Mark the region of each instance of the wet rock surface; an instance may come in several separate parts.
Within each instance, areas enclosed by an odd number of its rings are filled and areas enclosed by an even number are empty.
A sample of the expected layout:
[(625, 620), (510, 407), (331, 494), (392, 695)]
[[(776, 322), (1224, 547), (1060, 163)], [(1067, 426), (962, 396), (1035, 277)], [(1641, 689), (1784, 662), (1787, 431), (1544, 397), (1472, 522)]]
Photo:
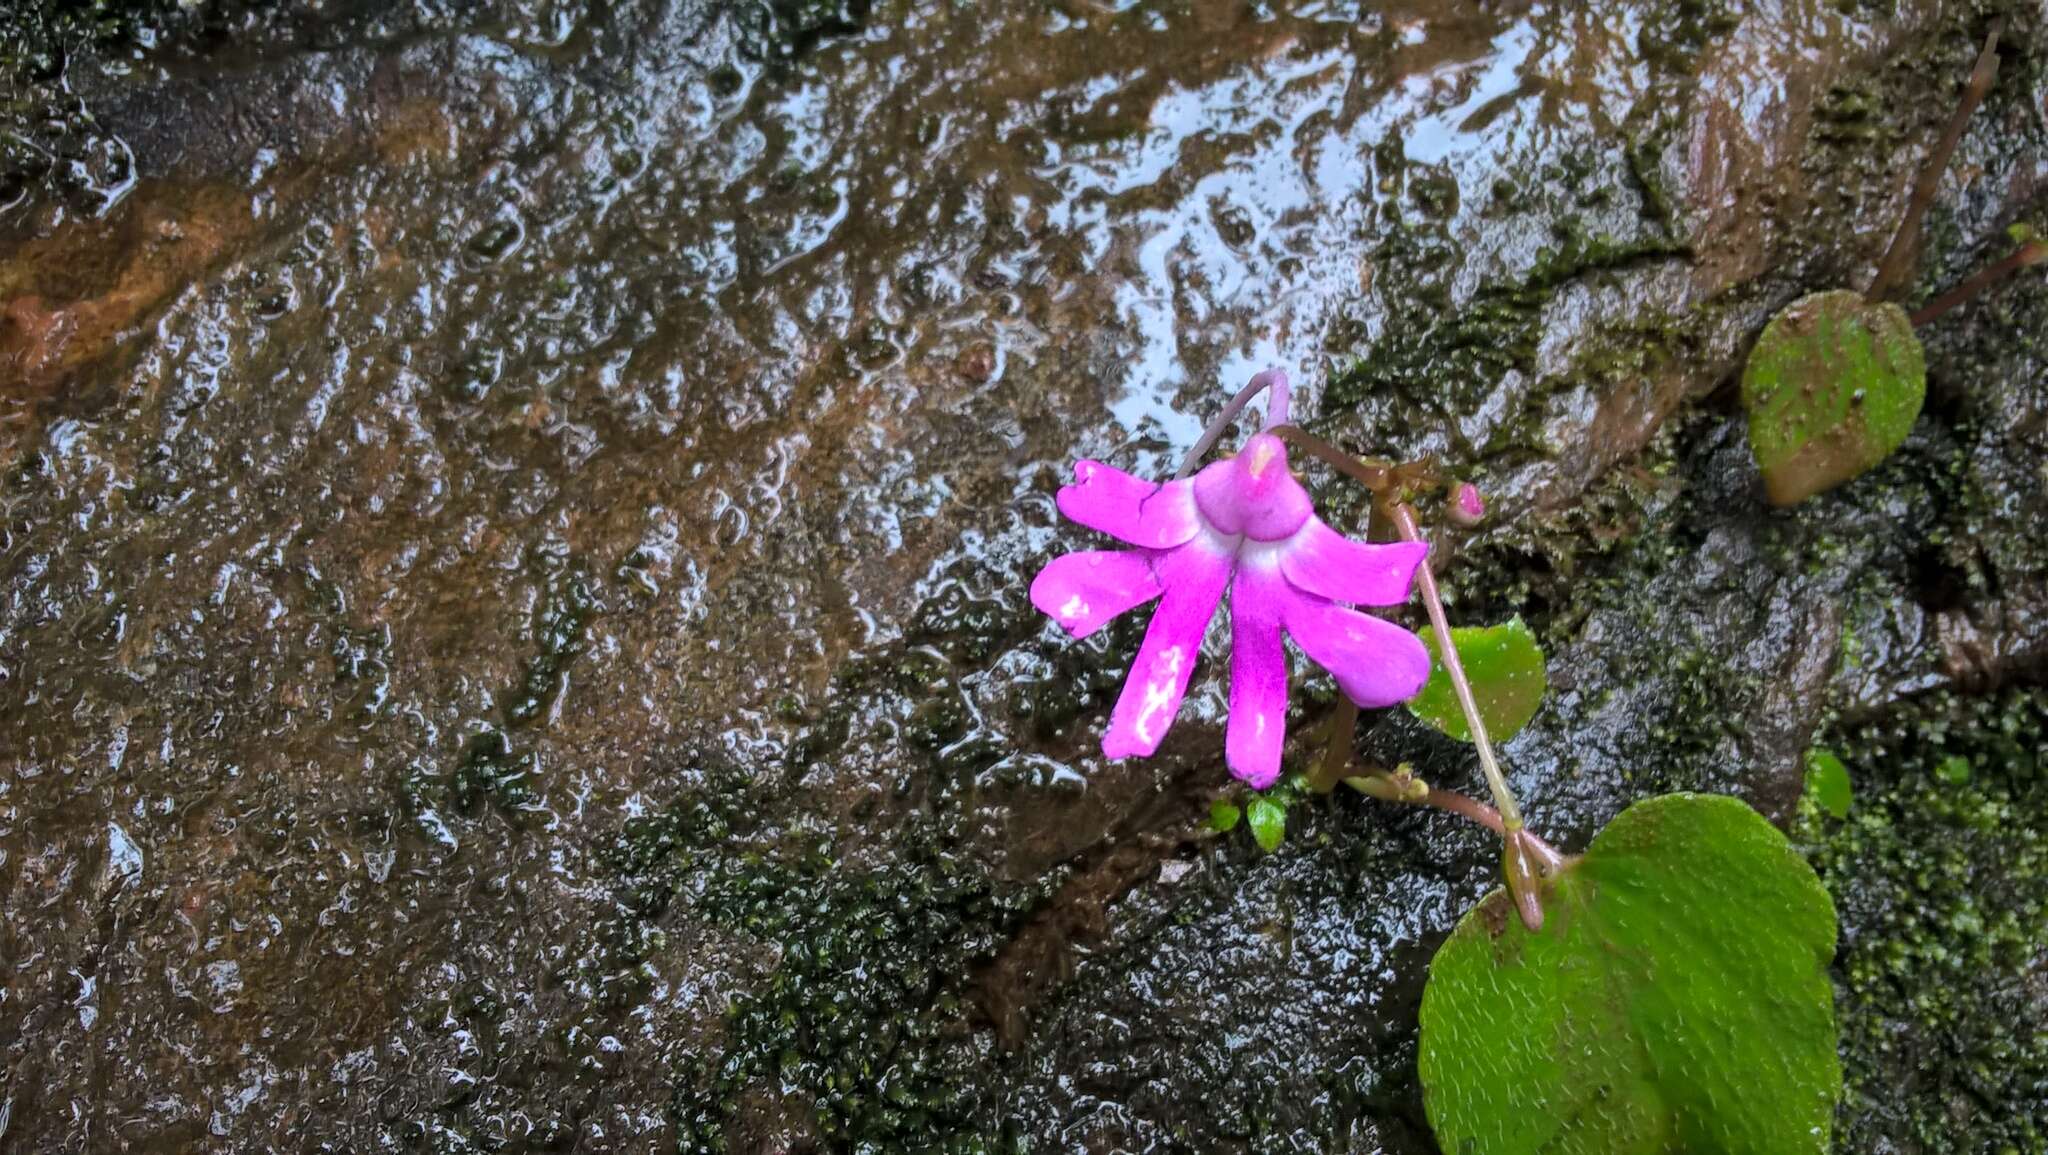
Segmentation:
[[(2040, 842), (2037, 681), (2048, 649), (2046, 288), (2020, 279), (1928, 331), (1930, 409), (1902, 452), (1870, 477), (1793, 511), (1769, 511), (1721, 385), (1765, 316), (1803, 291), (1863, 280), (1997, 8), (1603, 4), (1595, 15), (1520, 5), (640, 4), (219, 7), (130, 50), (92, 47), (30, 95), (91, 114), (38, 130), (126, 166), (22, 169), (0, 214), (0, 1053), (0, 1142), (26, 1150), (1432, 1150), (1413, 1073), (1415, 1010), (1429, 952), (1494, 875), (1489, 840), (1447, 819), (1342, 797), (1295, 808), (1279, 853), (1203, 828), (1220, 770), (1221, 679), (1204, 675), (1159, 759), (1105, 765), (1095, 743), (1142, 622), (1072, 643), (1031, 614), (1023, 590), (1044, 557), (1082, 541), (1050, 501), (1077, 456), (1165, 472), (1236, 382), (1271, 361), (1297, 368), (1317, 431), (1376, 456), (1430, 455), (1488, 490), (1490, 523), (1443, 543), (1455, 618), (1526, 617), (1550, 651), (1553, 698), (1504, 752), (1534, 822), (1572, 846), (1637, 797), (1674, 788), (1732, 790), (1799, 830), (1843, 908), (1844, 1151), (2023, 1151), (2043, 1133), (2040, 871), (1994, 850)], [(2002, 77), (1943, 185), (1915, 292), (1938, 290), (1997, 255), (2006, 225), (2048, 226), (2048, 48), (2037, 12), (2012, 7)], [(1470, 785), (1466, 751), (1395, 715), (1362, 733), (1359, 755)], [(1832, 827), (1798, 803), (1803, 751), (1819, 740), (1844, 753), (1870, 810)], [(1967, 793), (1933, 788), (1950, 740), (1983, 764)], [(1335, 520), (1363, 528), (1360, 495), (1310, 471)], [(1976, 1065), (1915, 1078), (1922, 1052), (1952, 1043)], [(1295, 728), (1309, 736), (1334, 691), (1308, 679)]]

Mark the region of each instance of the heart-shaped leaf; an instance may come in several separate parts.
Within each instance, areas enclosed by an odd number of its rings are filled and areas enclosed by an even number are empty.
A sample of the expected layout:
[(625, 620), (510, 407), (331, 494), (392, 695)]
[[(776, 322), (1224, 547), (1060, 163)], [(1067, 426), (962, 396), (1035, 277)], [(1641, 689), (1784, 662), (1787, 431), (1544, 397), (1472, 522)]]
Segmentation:
[[(1489, 737), (1502, 742), (1524, 727), (1539, 708), (1547, 687), (1543, 655), (1531, 630), (1518, 618), (1494, 627), (1453, 627), (1452, 639)], [(1433, 629), (1425, 626), (1419, 635), (1433, 657), (1432, 674), (1421, 692), (1407, 704), (1413, 713), (1450, 736), (1470, 741), (1469, 728), (1443, 664)]]
[(1809, 295), (1794, 302), (1770, 321), (1750, 355), (1742, 379), (1742, 399), (1749, 416), (1749, 442), (1773, 504), (1790, 505), (1856, 477), (1884, 459), (1902, 443), (1919, 415), (1925, 393), (1925, 356), (1906, 313), (1896, 305), (1869, 301), (1853, 291), (1833, 291)]
[(1444, 1151), (1510, 1155), (1666, 1155), (1673, 1152), (1779, 1155), (1824, 1151), (1841, 1082), (1829, 964), (1837, 937), (1833, 906), (1812, 870), (1778, 831), (1741, 801), (1721, 796), (1676, 794), (1640, 802), (1612, 821), (1547, 891), (1545, 929), (1526, 931), (1504, 890), (1495, 890), (1467, 915), (1434, 958), (1422, 1005), (1419, 1065), (1429, 1118)]

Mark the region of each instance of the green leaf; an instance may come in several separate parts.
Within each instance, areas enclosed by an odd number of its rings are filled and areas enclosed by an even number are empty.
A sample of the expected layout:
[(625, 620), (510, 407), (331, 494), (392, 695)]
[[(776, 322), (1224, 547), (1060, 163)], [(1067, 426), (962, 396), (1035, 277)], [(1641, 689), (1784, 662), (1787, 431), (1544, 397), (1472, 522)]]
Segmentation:
[(1773, 504), (1790, 505), (1856, 477), (1889, 456), (1905, 440), (1921, 409), (1925, 393), (1925, 356), (1906, 313), (1895, 304), (1871, 302), (1851, 291), (1832, 291), (1801, 297), (1771, 320), (1750, 355), (1742, 379), (1742, 399), (1749, 416), (1749, 442)]
[(1969, 784), (1973, 774), (1973, 768), (1969, 759), (1961, 755), (1952, 755), (1937, 765), (1935, 771), (1936, 775), (1944, 784), (1956, 786)]
[(1227, 832), (1235, 828), (1241, 820), (1242, 812), (1239, 807), (1227, 801), (1220, 799), (1212, 803), (1209, 818), (1210, 827), (1219, 832)]
[(1637, 803), (1611, 822), (1547, 892), (1545, 929), (1531, 934), (1515, 916), (1508, 893), (1496, 889), (1465, 917), (1434, 959), (1422, 1003), (1419, 1065), (1429, 1118), (1444, 1151), (1508, 1155), (1665, 1155), (1678, 1152), (1775, 1155), (1824, 1152), (1841, 1081), (1829, 964), (1837, 939), (1833, 906), (1811, 869), (1778, 831), (1738, 799), (1677, 793)]
[[(1547, 687), (1543, 655), (1530, 629), (1518, 617), (1502, 625), (1490, 627), (1453, 627), (1452, 639), (1489, 736), (1496, 741), (1504, 741), (1525, 726), (1539, 708)], [(1433, 657), (1432, 674), (1421, 692), (1407, 704), (1413, 713), (1450, 736), (1470, 741), (1469, 727), (1443, 665), (1433, 629), (1425, 626), (1419, 635)]]
[(1837, 819), (1846, 817), (1852, 803), (1853, 794), (1851, 781), (1847, 768), (1833, 752), (1823, 749), (1813, 749), (1806, 754), (1805, 790), (1823, 811)]
[(1276, 849), (1283, 839), (1285, 827), (1285, 808), (1274, 800), (1262, 796), (1251, 799), (1247, 808), (1247, 817), (1253, 837), (1262, 850), (1270, 852)]

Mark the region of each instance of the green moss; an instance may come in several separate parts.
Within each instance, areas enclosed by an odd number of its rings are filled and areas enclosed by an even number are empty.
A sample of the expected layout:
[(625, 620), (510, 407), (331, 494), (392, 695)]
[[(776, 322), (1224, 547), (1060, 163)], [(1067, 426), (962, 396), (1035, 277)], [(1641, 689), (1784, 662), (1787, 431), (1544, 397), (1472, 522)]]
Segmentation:
[[(1382, 292), (1388, 311), (1381, 338), (1329, 382), (1325, 411), (1337, 415), (1380, 393), (1403, 397), (1426, 412), (1470, 411), (1499, 389), (1510, 373), (1534, 375), (1545, 307), (1561, 288), (1583, 277), (1685, 253), (1684, 247), (1658, 236), (1623, 239), (1589, 232), (1574, 218), (1557, 225), (1553, 241), (1519, 279), (1485, 284), (1454, 310), (1450, 297), (1450, 278), (1462, 261), (1458, 247), (1433, 230), (1397, 226), (1375, 255), (1380, 278), (1396, 287)], [(1484, 455), (1516, 448), (1544, 452), (1537, 421), (1513, 422), (1497, 443), (1477, 448)], [(1568, 377), (1527, 391), (1523, 411), (1532, 413), (1555, 387), (1570, 383)]]
[(101, 50), (154, 37), (161, 25), (193, 5), (177, 0), (21, 0), (9, 6), (8, 18), (0, 23), (0, 75), (17, 84), (35, 81), (57, 73), (67, 55), (83, 50)]
[[(533, 555), (539, 586), (529, 639), (536, 650), (502, 698), (505, 704), (497, 720), (475, 723), (452, 767), (438, 774), (415, 762), (399, 772), (399, 794), (416, 818), (444, 804), (466, 814), (487, 803), (508, 812), (521, 812), (531, 804), (541, 761), (526, 736), (545, 725), (567, 683), (569, 667), (583, 651), (589, 622), (604, 608), (584, 564), (560, 550), (546, 547)], [(355, 700), (364, 712), (381, 709), (389, 697), (388, 638), (381, 633), (352, 629), (344, 622), (336, 626), (332, 648), (339, 681), (363, 681), (365, 690)], [(309, 591), (333, 617), (346, 612), (340, 588), (313, 575), (307, 578)]]
[(912, 746), (929, 751), (935, 751), (947, 745), (964, 734), (971, 720), (971, 715), (967, 706), (956, 694), (943, 694), (931, 698), (917, 707), (905, 724), (904, 735)]
[(1822, 145), (1867, 148), (1884, 142), (1881, 138), (1895, 134), (1896, 128), (1884, 120), (1880, 87), (1875, 77), (1865, 75), (1848, 79), (1827, 91), (1815, 109), (1814, 139)]
[[(711, 1043), (678, 1058), (669, 1115), (682, 1152), (737, 1150), (771, 1131), (837, 1151), (979, 1151), (990, 1112), (985, 1064), (964, 1005), (977, 962), (990, 956), (1066, 878), (1057, 868), (1032, 883), (1001, 882), (974, 853), (960, 786), (1018, 748), (977, 711), (982, 695), (1010, 704), (1017, 725), (1106, 706), (1102, 686), (1116, 684), (1143, 621), (1038, 653), (1039, 621), (970, 591), (1004, 587), (997, 558), (963, 562), (914, 613), (903, 640), (853, 655), (839, 668), (822, 703), (778, 702), (797, 731), (780, 773), (716, 772), (693, 792), (622, 830), (604, 856), (619, 910), (593, 929), (566, 978), (613, 1013), (635, 1004), (671, 946), (664, 926), (732, 937), (723, 953), (754, 964)], [(874, 841), (847, 847), (826, 830), (783, 826), (779, 817), (817, 809), (795, 795), (823, 759), (886, 756), (898, 801), (915, 793), (920, 807), (905, 818), (889, 818), (874, 794), (863, 827)], [(998, 664), (1030, 671), (1025, 677), (992, 672)]]
[(502, 729), (490, 728), (471, 736), (448, 781), (448, 797), (458, 811), (471, 812), (484, 802), (489, 802), (507, 810), (519, 810), (533, 799), (532, 781), (539, 768), (533, 752), (517, 750)]
[[(2048, 959), (2048, 776), (2040, 740), (2048, 731), (2048, 693), (2035, 687), (1977, 699), (1940, 692), (1902, 708), (1880, 721), (1842, 727), (1825, 737), (1863, 783), (1847, 822), (1829, 819), (1809, 800), (1795, 829), (1838, 906), (1844, 932), (1837, 962), (1846, 1089), (1835, 1149), (1845, 1153), (1904, 1148), (1930, 1153), (2000, 1153), (2048, 1150), (2048, 1008), (2034, 991)], [(1958, 763), (1973, 768), (1966, 781), (1954, 771)]]
[(94, 213), (103, 209), (133, 175), (127, 148), (98, 125), (91, 109), (74, 93), (65, 76), (69, 61), (83, 54), (113, 59), (140, 46), (155, 43), (174, 33), (198, 28), (250, 5), (237, 0), (10, 0), (0, 18), (0, 226), (14, 207), (46, 198)]
[(347, 598), (343, 588), (308, 563), (295, 572), (315, 618), (329, 634), (327, 646), (337, 686), (350, 687), (350, 712), (359, 720), (367, 719), (383, 711), (391, 699), (391, 672), (389, 658), (392, 640), (388, 624), (357, 625), (349, 616)]
[(1684, 75), (1689, 74), (1699, 53), (1712, 42), (1735, 29), (1739, 21), (1737, 11), (1725, 0), (1676, 0), (1644, 19), (1637, 40), (1637, 49), (1652, 66), (1662, 71)]
[[(1949, 508), (1928, 534), (1938, 563), (1955, 575), (1971, 598), (1991, 598), (2016, 575), (2048, 573), (2048, 534), (2038, 533), (2038, 518), (2048, 511), (2040, 470), (2039, 429), (2014, 415), (2048, 411), (2048, 387), (2034, 370), (2048, 354), (2048, 278), (2033, 269), (2007, 281), (1987, 299), (1969, 307), (1981, 320), (1974, 324), (1930, 325), (1927, 340), (1931, 383), (1939, 390), (1945, 383), (1957, 441), (1996, 451), (1953, 455), (1934, 475)], [(1994, 260), (2006, 251), (2004, 238), (1991, 238), (1981, 249), (1965, 250), (1972, 262)], [(2048, 205), (2035, 211), (2048, 219)]]
[(799, 775), (807, 771), (817, 761), (837, 751), (845, 745), (851, 733), (851, 711), (841, 702), (820, 712), (816, 719), (801, 730), (791, 745), (785, 762), (792, 774)]
[(543, 571), (543, 591), (532, 630), (537, 650), (510, 696), (506, 714), (509, 726), (528, 727), (545, 719), (564, 687), (568, 666), (584, 648), (584, 636), (590, 619), (602, 608), (584, 566), (572, 559), (543, 551), (539, 563)]
[(1659, 158), (1681, 127), (1676, 115), (1665, 113), (1658, 118), (1652, 130), (1631, 140), (1626, 153), (1630, 174), (1642, 198), (1646, 217), (1657, 222), (1665, 236), (1679, 235), (1680, 227), (1676, 200), (1659, 162)]
[(687, 1058), (678, 1071), (671, 1112), (681, 1151), (722, 1151), (748, 1101), (766, 1094), (795, 1112), (834, 1150), (978, 1150), (976, 1143), (933, 1140), (968, 1130), (975, 1090), (953, 1073), (972, 1056), (960, 1022), (959, 989), (972, 961), (991, 950), (1038, 892), (1005, 891), (957, 854), (942, 822), (917, 821), (893, 834), (877, 869), (851, 869), (817, 836), (785, 836), (759, 819), (774, 809), (763, 793), (725, 774), (696, 795), (628, 826), (608, 853), (623, 916), (602, 931), (601, 971), (615, 983), (666, 944), (654, 927), (673, 907), (685, 907), (692, 925), (716, 927), (772, 949), (772, 970), (727, 1013), (721, 1045)]
[(775, 24), (761, 39), (781, 55), (795, 55), (824, 38), (855, 33), (863, 27), (872, 6), (871, 0), (773, 0), (759, 7), (772, 14)]
[(915, 642), (927, 645), (955, 661), (981, 662), (987, 660), (1035, 628), (1035, 623), (1015, 613), (1015, 607), (996, 597), (975, 596), (965, 580), (948, 581), (918, 607), (908, 633)]

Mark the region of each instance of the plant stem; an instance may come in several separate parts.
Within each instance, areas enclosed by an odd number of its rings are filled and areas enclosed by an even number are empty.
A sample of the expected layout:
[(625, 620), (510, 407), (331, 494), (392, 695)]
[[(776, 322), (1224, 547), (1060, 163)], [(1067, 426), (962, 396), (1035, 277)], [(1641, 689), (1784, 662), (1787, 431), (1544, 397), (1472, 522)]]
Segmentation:
[(1359, 712), (1357, 704), (1340, 691), (1337, 706), (1332, 716), (1323, 757), (1308, 776), (1310, 788), (1317, 793), (1329, 793), (1343, 777), (1350, 760), (1351, 742)]
[(1521, 832), (1521, 836), (1527, 849), (1535, 856), (1545, 875), (1553, 875), (1566, 863), (1566, 857), (1533, 832), (1525, 827)]
[(1391, 471), (1384, 467), (1368, 465), (1334, 445), (1294, 425), (1277, 425), (1268, 430), (1327, 464), (1371, 489), (1383, 498), (1392, 479)]
[(1427, 795), (1420, 803), (1462, 816), (1498, 834), (1505, 834), (1505, 828), (1499, 812), (1492, 806), (1458, 792), (1430, 787)]
[[(1429, 806), (1457, 815), (1504, 836), (1506, 831), (1498, 810), (1486, 803), (1457, 792), (1430, 786), (1415, 779), (1406, 769), (1396, 772), (1376, 770), (1367, 775), (1353, 777), (1347, 780), (1360, 791), (1383, 801)], [(1566, 861), (1566, 857), (1525, 827), (1517, 834), (1527, 853), (1532, 856), (1544, 875), (1554, 874)]]
[(1287, 423), (1289, 416), (1289, 384), (1284, 370), (1268, 369), (1257, 374), (1235, 395), (1209, 424), (1197, 442), (1184, 457), (1174, 479), (1181, 480), (1188, 476), (1200, 460), (1214, 445), (1228, 426), (1258, 394), (1270, 388), (1273, 394), (1264, 421), (1268, 428)]
[(1957, 108), (1943, 134), (1933, 149), (1912, 193), (1901, 222), (1865, 296), (1878, 301), (1899, 285), (1908, 271), (1923, 218), (1935, 199), (1940, 178), (1945, 172), (1968, 123), (1990, 89), (1999, 66), (1996, 48), (2003, 26), (2002, 18), (1993, 21)]
[[(1426, 557), (1417, 569), (1416, 582), (1436, 635), (1440, 654), (1467, 723), (1486, 781), (1506, 832), (1523, 828), (1519, 807), (1501, 772), (1456, 649), (1430, 565)], [(1404, 541), (1423, 542), (1412, 507), (1388, 491), (1396, 471), (1364, 463), (1339, 448), (1293, 425), (1272, 427), (1273, 432), (1378, 493)]]
[(1972, 299), (1996, 282), (2018, 270), (2048, 260), (2048, 242), (2036, 240), (2023, 245), (2005, 258), (1979, 271), (1956, 286), (1911, 314), (1910, 321), (1916, 327), (1927, 324)]
[[(1385, 779), (1386, 789), (1363, 788), (1368, 793), (1388, 800), (1433, 806), (1467, 818), (1500, 834), (1503, 840), (1503, 870), (1520, 919), (1531, 933), (1540, 930), (1544, 922), (1542, 878), (1555, 876), (1566, 863), (1566, 858), (1525, 827), (1516, 801), (1501, 770), (1457, 652), (1429, 561), (1426, 556), (1417, 567), (1416, 582), (1436, 636), (1442, 661), (1468, 726), (1494, 805), (1415, 782), (1411, 775), (1400, 781), (1382, 771), (1373, 780)], [(1379, 508), (1390, 517), (1404, 541), (1423, 542), (1413, 508), (1405, 500), (1405, 488), (1428, 475), (1425, 467), (1370, 465), (1295, 426), (1279, 425), (1268, 429), (1374, 491)], [(1337, 753), (1334, 733), (1332, 746), (1317, 774), (1321, 776)], [(1425, 786), (1419, 797), (1409, 793), (1416, 784)]]
[[(1499, 766), (1453, 641), (1446, 614), (1427, 557), (1416, 570), (1416, 584), (1433, 627), (1444, 668), (1465, 717), (1494, 805), (1498, 809), (1504, 832), (1511, 834), (1524, 827), (1519, 808)], [(1423, 542), (1412, 506), (1396, 500), (1389, 506), (1393, 521), (1402, 538), (1411, 542)]]

